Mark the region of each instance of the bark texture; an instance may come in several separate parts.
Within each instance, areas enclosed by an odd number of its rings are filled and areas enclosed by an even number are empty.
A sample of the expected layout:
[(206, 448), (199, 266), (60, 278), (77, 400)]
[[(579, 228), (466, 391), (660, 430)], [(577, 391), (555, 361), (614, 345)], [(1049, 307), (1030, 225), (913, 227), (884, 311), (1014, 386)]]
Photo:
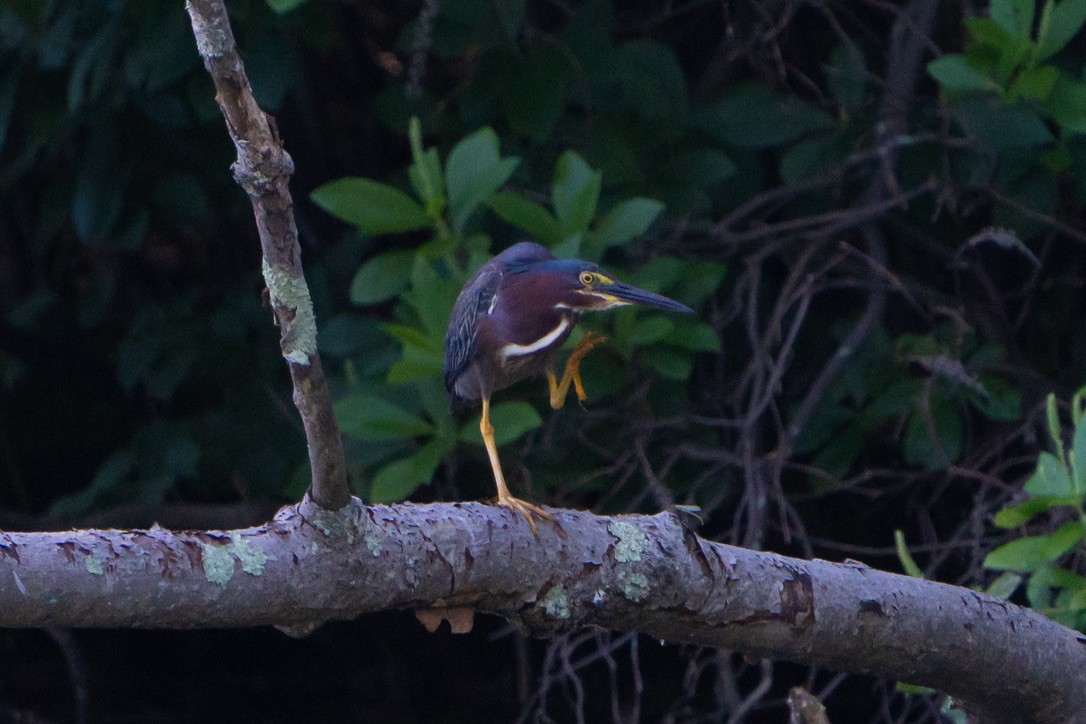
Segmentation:
[(316, 326), (312, 303), (302, 270), (301, 253), (288, 183), (295, 166), (283, 146), (272, 120), (257, 106), (221, 0), (190, 0), (186, 3), (200, 55), (216, 86), (216, 98), (237, 151), (233, 174), (252, 202), (263, 253), (263, 272), (276, 322), (281, 330), (281, 351), (289, 366), (294, 390), (293, 400), (301, 416), (307, 440), (312, 475), (311, 492), (314, 502), (333, 511), (349, 503), (344, 451), (316, 344)]
[(470, 611), (498, 614), (540, 637), (588, 625), (645, 633), (665, 641), (693, 643), (932, 686), (961, 700), (985, 721), (1054, 722), (1086, 721), (1086, 638), (1031, 611), (967, 589), (876, 571), (861, 565), (800, 560), (709, 542), (698, 537), (675, 515), (602, 517), (579, 511), (553, 510), (558, 524), (542, 525), (537, 539), (518, 515), (505, 509), (474, 503), (364, 507), (359, 501), (333, 513), (308, 503), (285, 508), (267, 525), (235, 531), (182, 533), (162, 529), (0, 534), (0, 626), (118, 626), (190, 628), (275, 625), (303, 634), (324, 621), (395, 608), (435, 609), (461, 625)]

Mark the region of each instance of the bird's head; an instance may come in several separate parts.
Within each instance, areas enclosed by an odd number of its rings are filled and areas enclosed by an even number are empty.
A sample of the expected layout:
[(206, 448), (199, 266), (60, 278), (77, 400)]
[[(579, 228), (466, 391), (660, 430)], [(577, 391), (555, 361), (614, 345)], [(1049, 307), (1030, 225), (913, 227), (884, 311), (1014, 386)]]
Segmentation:
[(609, 272), (594, 264), (578, 259), (548, 260), (531, 266), (528, 273), (540, 275), (544, 285), (556, 300), (553, 306), (581, 312), (588, 311), (600, 311), (628, 305), (640, 305), (668, 311), (690, 313), (691, 309), (680, 303), (665, 297), (616, 280)]

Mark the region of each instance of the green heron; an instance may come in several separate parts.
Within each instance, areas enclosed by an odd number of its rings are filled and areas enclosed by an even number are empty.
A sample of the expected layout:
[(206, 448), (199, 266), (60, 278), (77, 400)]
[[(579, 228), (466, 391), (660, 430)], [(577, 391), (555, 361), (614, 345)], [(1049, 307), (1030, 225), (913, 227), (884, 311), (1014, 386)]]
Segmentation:
[(547, 377), (552, 409), (563, 407), (571, 383), (580, 401), (588, 399), (578, 370), (583, 357), (607, 339), (588, 331), (570, 354), (560, 380), (551, 368), (555, 355), (571, 333), (582, 313), (636, 304), (677, 312), (693, 312), (688, 307), (665, 297), (620, 282), (597, 265), (577, 259), (558, 259), (538, 243), (522, 242), (511, 247), (480, 268), (462, 289), (453, 309), (445, 341), (444, 382), (454, 401), (482, 402), (480, 429), (489, 457), (498, 492), (498, 504), (522, 513), (535, 533), (536, 525), (533, 516), (553, 520), (542, 508), (512, 496), (504, 480), (490, 417), (490, 400), (493, 393), (526, 378), (544, 373)]

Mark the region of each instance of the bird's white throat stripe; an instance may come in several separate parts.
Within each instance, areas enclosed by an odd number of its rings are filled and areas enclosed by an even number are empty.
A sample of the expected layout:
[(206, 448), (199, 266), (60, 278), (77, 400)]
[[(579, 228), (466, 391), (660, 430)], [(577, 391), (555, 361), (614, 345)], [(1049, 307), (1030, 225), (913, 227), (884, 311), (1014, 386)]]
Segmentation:
[(545, 336), (527, 345), (520, 345), (513, 343), (507, 344), (500, 348), (500, 352), (504, 357), (528, 355), (544, 349), (555, 342), (566, 330), (570, 326), (570, 321), (566, 318), (562, 318), (558, 325)]

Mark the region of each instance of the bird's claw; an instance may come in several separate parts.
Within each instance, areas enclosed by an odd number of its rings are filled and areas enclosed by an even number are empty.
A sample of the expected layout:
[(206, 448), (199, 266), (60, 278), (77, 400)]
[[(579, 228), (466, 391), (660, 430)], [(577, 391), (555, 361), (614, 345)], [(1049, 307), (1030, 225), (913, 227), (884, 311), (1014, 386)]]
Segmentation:
[(553, 516), (539, 506), (527, 502), (510, 495), (505, 496), (499, 496), (497, 503), (498, 505), (509, 508), (519, 513), (525, 518), (529, 525), (534, 536), (538, 536), (538, 532), (535, 517), (538, 517), (549, 522), (554, 522)]

